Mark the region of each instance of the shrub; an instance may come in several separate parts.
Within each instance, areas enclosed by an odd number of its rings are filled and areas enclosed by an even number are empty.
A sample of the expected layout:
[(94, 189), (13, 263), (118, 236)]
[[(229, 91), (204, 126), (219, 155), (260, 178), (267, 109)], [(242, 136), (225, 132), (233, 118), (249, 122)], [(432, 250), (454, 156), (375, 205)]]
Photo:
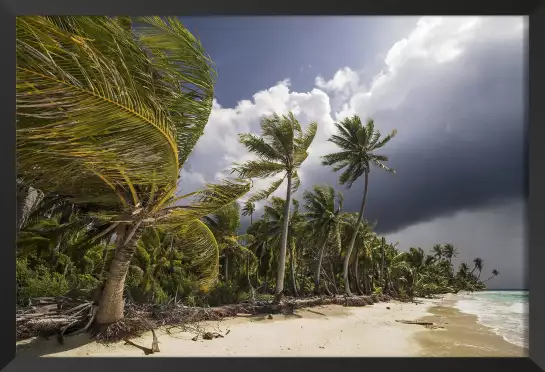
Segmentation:
[(61, 296), (67, 293), (69, 289), (69, 285), (65, 277), (59, 273), (51, 272), (45, 265), (39, 265), (33, 270), (30, 269), (26, 260), (17, 260), (16, 265), (17, 291), (17, 304), (24, 305), (28, 304), (29, 299), (37, 297)]
[(208, 293), (206, 297), (207, 301), (210, 306), (216, 306), (224, 304), (231, 304), (241, 302), (240, 293), (238, 293), (238, 288), (230, 282), (229, 283), (221, 282)]

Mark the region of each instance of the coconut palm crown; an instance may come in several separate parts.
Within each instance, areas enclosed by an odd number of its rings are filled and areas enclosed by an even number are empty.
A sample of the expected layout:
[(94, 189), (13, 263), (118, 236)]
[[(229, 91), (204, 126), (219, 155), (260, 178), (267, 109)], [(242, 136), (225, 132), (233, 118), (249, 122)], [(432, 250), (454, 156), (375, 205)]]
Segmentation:
[[(89, 206), (95, 216), (111, 226), (106, 230), (116, 235), (116, 250), (103, 288), (96, 321), (103, 324), (115, 322), (123, 317), (123, 291), (125, 278), (138, 240), (146, 228), (159, 228), (170, 231), (179, 247), (183, 246), (185, 255), (201, 267), (201, 283), (204, 290), (212, 284), (217, 272), (217, 244), (212, 233), (200, 219), (245, 194), (250, 184), (226, 181), (187, 195), (176, 196), (180, 171), (207, 125), (213, 98), (215, 71), (200, 42), (175, 18), (144, 17), (137, 20), (137, 27), (133, 27), (129, 17), (57, 17), (29, 16), (17, 18), (17, 149), (18, 171), (17, 178), (44, 192), (60, 196), (73, 203)], [(185, 199), (187, 205), (182, 207), (174, 204)]]

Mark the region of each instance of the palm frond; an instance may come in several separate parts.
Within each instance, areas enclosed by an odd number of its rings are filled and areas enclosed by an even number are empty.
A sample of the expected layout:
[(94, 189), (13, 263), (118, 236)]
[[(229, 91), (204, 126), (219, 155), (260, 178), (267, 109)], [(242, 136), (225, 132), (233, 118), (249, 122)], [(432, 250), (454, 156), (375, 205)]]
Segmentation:
[(169, 111), (172, 121), (176, 128), (176, 133), (180, 164), (184, 163), (203, 133), (211, 111), (216, 73), (211, 60), (198, 40), (181, 23), (178, 18), (174, 17), (163, 18), (156, 16), (154, 17), (142, 17), (138, 19), (139, 25), (138, 29), (139, 41), (150, 55), (153, 66), (159, 72), (166, 87), (161, 92), (160, 96)]
[(272, 177), (284, 171), (285, 171), (285, 165), (280, 163), (263, 160), (259, 160), (255, 161), (251, 160), (243, 164), (237, 164), (233, 167), (232, 172), (237, 174), (239, 178), (265, 178)]
[[(71, 27), (59, 28), (50, 17), (31, 16), (17, 18), (17, 112), (18, 170), (21, 178), (30, 179), (37, 187), (68, 195), (105, 195), (100, 202), (106, 204), (106, 195), (111, 194), (110, 203), (116, 205), (120, 202), (111, 189), (124, 186), (126, 181), (122, 173), (129, 174), (133, 184), (148, 185), (152, 182), (171, 184), (176, 182), (178, 171), (178, 153), (174, 128), (165, 108), (153, 95), (142, 95), (134, 86), (153, 87), (153, 82), (145, 72), (151, 68), (145, 53), (136, 43), (128, 31), (107, 17), (77, 17), (66, 19)], [(156, 179), (150, 177), (154, 169)]]
[(182, 252), (187, 261), (189, 268), (196, 276), (200, 286), (201, 290), (206, 291), (210, 289), (217, 278), (219, 266), (219, 250), (217, 242), (211, 230), (201, 220), (194, 220), (190, 222), (176, 225), (175, 220), (166, 231), (173, 237), (173, 248)]
[(246, 182), (244, 183), (232, 182), (228, 180), (224, 180), (218, 184), (209, 184), (203, 189), (191, 194), (193, 201), (190, 205), (166, 208), (161, 212), (162, 216), (158, 223), (158, 226), (168, 225), (173, 222), (179, 224), (185, 221), (190, 221), (194, 219), (199, 219), (211, 214), (225, 207), (245, 195), (249, 190), (250, 184)]
[(259, 191), (253, 194), (248, 200), (251, 202), (255, 202), (266, 199), (279, 188), (279, 187), (283, 182), (285, 178), (285, 177), (282, 178), (272, 183), (270, 187), (264, 190)]

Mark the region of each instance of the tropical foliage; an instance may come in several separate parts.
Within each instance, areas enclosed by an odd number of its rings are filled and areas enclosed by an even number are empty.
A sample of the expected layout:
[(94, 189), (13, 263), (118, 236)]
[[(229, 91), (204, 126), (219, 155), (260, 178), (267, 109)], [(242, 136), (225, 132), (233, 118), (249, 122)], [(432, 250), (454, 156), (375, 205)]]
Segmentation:
[[(302, 204), (292, 196), (301, 187), (298, 171), (307, 158), (319, 124), (301, 125), (293, 113), (272, 115), (261, 120), (261, 134), (240, 134), (240, 141), (255, 158), (232, 168), (238, 178), (218, 181), (190, 194), (180, 195), (181, 170), (205, 129), (212, 106), (215, 71), (200, 42), (176, 18), (80, 17), (48, 17), (34, 16), (17, 18), (17, 186), (18, 190), (17, 295), (20, 306), (33, 297), (67, 295), (93, 298), (97, 301), (96, 323), (107, 324), (123, 319), (125, 299), (138, 302), (164, 303), (177, 300), (191, 306), (220, 305), (270, 296), (280, 302), (283, 295), (299, 296), (350, 293), (352, 288), (360, 294), (387, 293), (397, 296), (429, 296), (449, 292), (484, 289), (480, 276), (484, 266), (482, 258), (475, 258), (473, 268), (464, 262), (455, 270), (452, 261), (459, 253), (452, 244), (434, 245), (428, 254), (419, 246), (402, 251), (375, 231), (377, 224), (364, 219), (369, 174), (373, 166), (394, 173), (387, 165), (388, 157), (378, 153), (396, 134), (395, 130), (383, 138), (370, 118), (364, 125), (357, 115), (335, 124), (338, 132), (329, 139), (341, 150), (323, 157), (323, 164), (341, 172), (339, 183), (349, 187), (364, 175), (362, 202), (359, 213), (343, 212), (343, 194), (330, 185), (308, 185), (302, 193)], [(247, 195), (255, 179), (270, 180), (271, 186)], [(285, 181), (285, 198), (272, 195)], [(249, 216), (250, 224), (243, 232), (240, 216)], [(494, 269), (489, 280), (500, 274)], [(290, 273), (284, 286), (286, 268)]]

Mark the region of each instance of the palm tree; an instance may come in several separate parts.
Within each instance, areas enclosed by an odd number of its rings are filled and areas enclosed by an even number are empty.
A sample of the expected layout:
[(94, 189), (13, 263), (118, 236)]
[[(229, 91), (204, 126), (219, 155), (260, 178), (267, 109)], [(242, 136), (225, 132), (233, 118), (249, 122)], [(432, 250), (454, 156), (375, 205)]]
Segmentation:
[(432, 248), (432, 253), (436, 259), (440, 259), (442, 258), (444, 254), (444, 250), (442, 245), (440, 244), (434, 244)]
[(219, 251), (223, 253), (224, 261), (223, 260), (224, 280), (227, 283), (229, 279), (229, 262), (231, 257), (241, 257), (246, 259), (248, 263), (247, 270), (250, 270), (250, 261), (255, 259), (255, 255), (250, 250), (240, 243), (243, 240), (248, 237), (236, 235), (240, 225), (240, 208), (238, 202), (232, 202), (211, 215), (207, 216), (203, 219), (206, 224), (212, 231), (218, 244)]
[(343, 204), (343, 195), (339, 192), (336, 193), (332, 186), (314, 186), (313, 191), (305, 191), (303, 197), (305, 201), (305, 208), (308, 212), (307, 215), (309, 222), (316, 234), (320, 236), (321, 242), (318, 254), (318, 260), (315, 273), (315, 292), (318, 293), (319, 289), (322, 266), (326, 245), (333, 235), (339, 238), (334, 240), (340, 244), (340, 227), (342, 223), (342, 216), (341, 212)]
[[(17, 18), (17, 178), (46, 194), (54, 194), (76, 205), (85, 205), (89, 214), (108, 225), (107, 233), (115, 232), (116, 248), (103, 285), (96, 319), (99, 324), (113, 323), (123, 318), (123, 292), (126, 275), (138, 241), (145, 229), (156, 226), (172, 236), (174, 246), (184, 249), (185, 256), (196, 266), (202, 289), (208, 289), (216, 278), (218, 266), (218, 248), (212, 232), (200, 219), (244, 195), (249, 189), (249, 184), (226, 181), (218, 185), (207, 185), (204, 190), (181, 196), (176, 195), (180, 171), (204, 130), (212, 105), (215, 72), (200, 42), (175, 18), (144, 17), (138, 19), (138, 30), (132, 30), (130, 19), (107, 17), (53, 17), (32, 16)], [(186, 205), (176, 205), (186, 199)]]
[(498, 270), (494, 269), (492, 271), (492, 276), (485, 280), (483, 283), (488, 281), (493, 278), (499, 275), (499, 274)]
[[(285, 219), (283, 211), (285, 210), (286, 201), (283, 198), (273, 197), (270, 203), (264, 207), (267, 224), (267, 231), (272, 237), (270, 245), (272, 249), (281, 248), (281, 232), (283, 231), (285, 224)], [(295, 276), (294, 255), (294, 246), (297, 233), (301, 224), (304, 223), (304, 215), (299, 212), (299, 205), (298, 201), (294, 199), (292, 202), (293, 209), (290, 211), (287, 232), (288, 230), (288, 240), (290, 244), (287, 251), (289, 254), (291, 264), (290, 267), (290, 271), (292, 286), (292, 291), (295, 296), (297, 295)], [(281, 265), (280, 256), (278, 259), (278, 265)]]
[[(250, 201), (246, 201), (244, 204), (242, 211), (242, 215), (245, 216), (250, 216), (250, 225), (254, 224), (253, 223), (253, 214), (255, 211), (255, 203), (254, 203)], [(253, 287), (251, 283), (250, 276), (250, 260), (249, 256), (246, 263), (247, 269), (248, 279), (248, 283), (251, 288), (252, 296), (253, 294)]]
[(458, 254), (458, 249), (451, 244), (449, 243), (448, 243), (444, 245), (443, 250), (443, 254), (448, 260), (450, 264), (452, 260), (452, 258), (456, 258)]
[[(357, 222), (355, 226), (359, 226), (360, 222), (362, 221), (368, 192), (368, 179), (370, 170), (372, 165), (392, 173), (396, 172), (392, 169), (387, 167), (384, 163), (388, 161), (388, 157), (374, 153), (375, 151), (385, 146), (396, 134), (395, 130), (381, 140), (379, 131), (375, 129), (373, 120), (369, 119), (365, 126), (357, 115), (335, 124), (337, 129), (337, 134), (332, 136), (329, 141), (334, 143), (343, 150), (341, 151), (323, 156), (323, 165), (333, 165), (334, 172), (344, 169), (339, 179), (339, 183), (350, 188), (355, 181), (364, 174), (365, 179), (363, 196)], [(353, 234), (348, 247), (344, 262), (343, 271), (345, 286), (345, 291), (347, 295), (351, 295), (350, 287), (348, 279), (348, 266), (350, 258), (358, 232), (358, 230), (354, 230)]]
[(467, 276), (469, 273), (469, 265), (466, 263), (464, 262), (460, 264), (459, 268), (458, 275), (463, 278), (467, 277)]
[[(357, 237), (354, 243), (354, 250), (352, 260), (354, 281), (358, 292), (362, 293), (360, 286), (359, 266), (360, 258), (363, 259), (363, 264), (364, 288), (366, 293), (369, 293), (366, 288), (368, 287), (368, 275), (366, 268), (371, 256), (375, 235), (371, 232), (372, 228), (366, 221), (361, 221), (358, 230)], [(344, 213), (343, 218), (344, 222), (342, 226), (342, 233), (341, 242), (347, 247), (356, 227), (355, 222), (358, 218), (356, 213)]]
[(250, 216), (250, 224), (254, 223), (253, 222), (253, 214), (255, 211), (255, 203), (254, 203), (250, 201), (246, 201), (244, 204), (242, 211), (242, 215), (245, 216)]
[(473, 270), (470, 272), (472, 273), (477, 269), (479, 272), (478, 278), (480, 278), (481, 272), (483, 268), (483, 259), (479, 257), (478, 257), (473, 260), (474, 266)]
[(287, 180), (286, 200), (283, 215), (283, 225), (275, 294), (275, 302), (280, 302), (283, 293), (285, 266), (288, 238), (289, 213), (292, 193), (299, 187), (298, 169), (308, 156), (308, 150), (316, 134), (318, 124), (312, 121), (304, 133), (293, 113), (289, 113), (286, 117), (275, 114), (271, 117), (263, 118), (261, 122), (261, 136), (246, 133), (240, 135), (240, 141), (251, 152), (257, 155), (258, 159), (249, 161), (243, 164), (238, 164), (233, 170), (239, 177), (247, 179), (259, 178), (264, 179), (280, 174), (284, 174), (282, 178), (274, 182), (268, 189), (260, 191), (249, 198), (250, 203), (268, 198), (282, 184), (285, 179)]

